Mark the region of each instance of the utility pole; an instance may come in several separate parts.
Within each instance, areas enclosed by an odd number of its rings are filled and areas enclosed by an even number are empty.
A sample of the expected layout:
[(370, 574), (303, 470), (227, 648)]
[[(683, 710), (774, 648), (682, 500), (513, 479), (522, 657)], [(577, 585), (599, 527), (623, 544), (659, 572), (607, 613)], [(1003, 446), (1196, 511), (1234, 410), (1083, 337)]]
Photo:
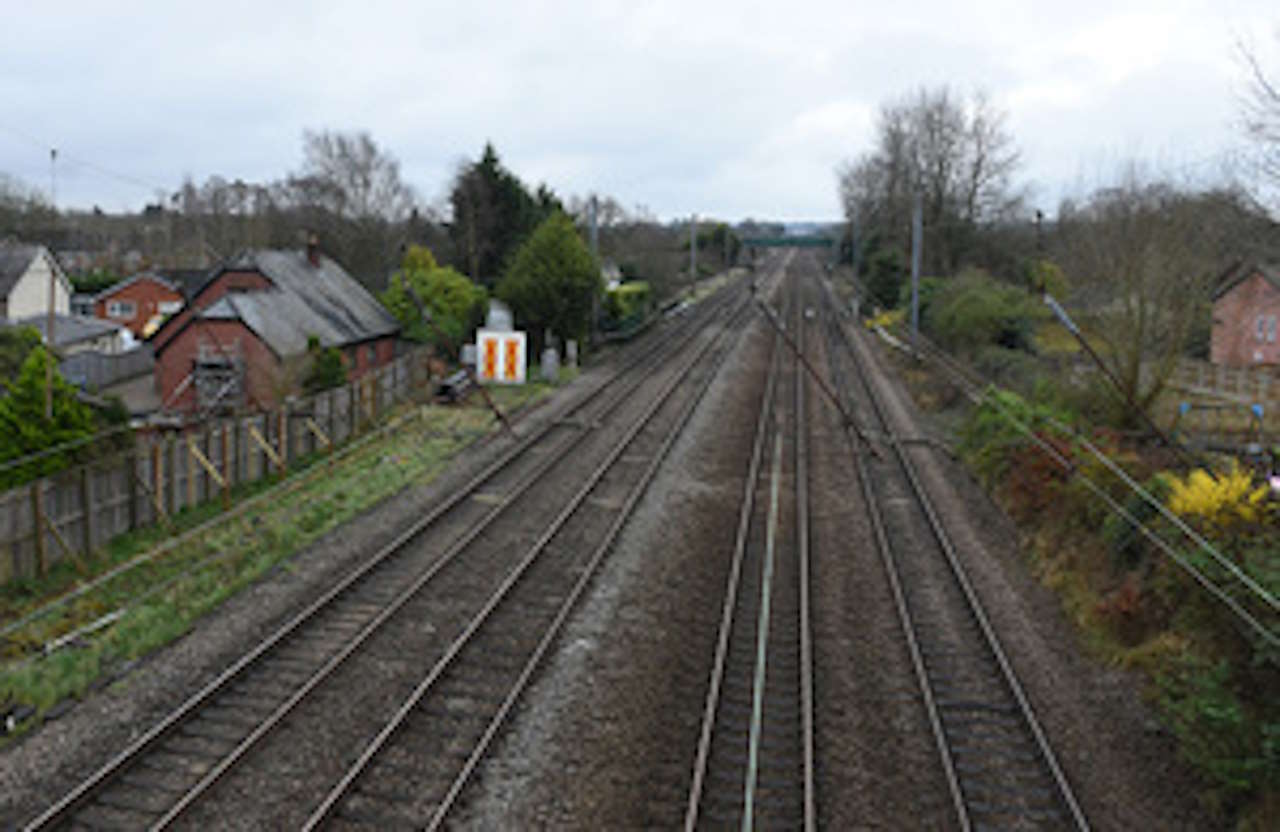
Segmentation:
[[(588, 206), (590, 241), (590, 246), (594, 267), (598, 269), (600, 265), (599, 254), (598, 229), (598, 208), (596, 195), (593, 193), (590, 197)], [(592, 291), (592, 303), (590, 337), (591, 347), (595, 346), (598, 339), (598, 326), (600, 314), (600, 300), (597, 282)]]
[(598, 224), (598, 209), (597, 196), (593, 193), (590, 198), (588, 207), (590, 238), (590, 246), (592, 255), (598, 259), (599, 255)]
[[(46, 365), (45, 410), (46, 421), (52, 422), (53, 410), (54, 364), (53, 360), (55, 339), (57, 266), (51, 252), (49, 266), (50, 271), (49, 278), (48, 307), (46, 327), (46, 338), (48, 358)], [(52, 221), (56, 224), (57, 215), (56, 202), (56, 148), (50, 148), (50, 172)]]
[(690, 232), (691, 272), (692, 288), (696, 290), (698, 276), (697, 271), (697, 214), (691, 215)]
[(912, 272), (911, 319), (912, 349), (914, 353), (917, 347), (919, 320), (919, 284), (921, 265), (922, 231), (922, 199), (921, 192), (917, 189), (914, 196), (912, 226), (912, 257), (911, 268)]

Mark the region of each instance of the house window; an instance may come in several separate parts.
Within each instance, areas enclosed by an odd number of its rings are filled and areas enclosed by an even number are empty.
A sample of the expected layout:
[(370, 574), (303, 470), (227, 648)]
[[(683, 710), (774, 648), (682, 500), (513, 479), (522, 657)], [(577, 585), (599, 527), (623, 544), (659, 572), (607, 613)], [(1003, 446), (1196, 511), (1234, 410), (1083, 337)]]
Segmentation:
[(377, 364), (377, 351), (376, 344), (370, 344), (367, 348), (367, 357), (369, 365), (373, 366)]
[(162, 301), (158, 303), (157, 310), (159, 314), (166, 315), (171, 315), (181, 310), (183, 304), (182, 301)]
[(136, 307), (134, 301), (117, 300), (119, 301), (109, 301), (107, 305), (107, 313), (108, 317), (119, 319), (132, 319), (136, 314)]
[(1277, 339), (1277, 316), (1272, 315), (1267, 318), (1267, 334), (1266, 341), (1269, 343), (1275, 343)]

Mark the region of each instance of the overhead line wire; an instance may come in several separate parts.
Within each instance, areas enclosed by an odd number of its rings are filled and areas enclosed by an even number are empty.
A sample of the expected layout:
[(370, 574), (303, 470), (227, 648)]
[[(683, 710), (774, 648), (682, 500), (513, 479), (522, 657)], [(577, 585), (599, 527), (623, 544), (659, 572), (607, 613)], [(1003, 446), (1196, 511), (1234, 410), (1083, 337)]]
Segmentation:
[[(957, 361), (936, 346), (922, 338), (929, 348), (929, 353), (947, 373), (967, 387), (966, 394), (974, 403), (989, 402), (1010, 422), (1071, 476), (1077, 477), (1088, 490), (1103, 500), (1108, 507), (1164, 552), (1199, 584), (1234, 613), (1261, 638), (1273, 647), (1280, 647), (1280, 635), (1269, 629), (1235, 599), (1192, 564), (1166, 540), (1158, 535), (1086, 475), (1072, 462), (1008, 409), (991, 391), (1006, 391), (968, 368), (960, 371)], [(1127, 486), (1155, 508), (1224, 568), (1237, 578), (1250, 593), (1274, 610), (1280, 611), (1280, 604), (1274, 596), (1223, 555), (1210, 543), (1169, 510), (1086, 438), (1066, 424), (1052, 418), (1047, 421), (1056, 429), (1076, 439)], [(968, 376), (973, 376), (986, 383), (986, 388), (974, 393), (977, 384)]]

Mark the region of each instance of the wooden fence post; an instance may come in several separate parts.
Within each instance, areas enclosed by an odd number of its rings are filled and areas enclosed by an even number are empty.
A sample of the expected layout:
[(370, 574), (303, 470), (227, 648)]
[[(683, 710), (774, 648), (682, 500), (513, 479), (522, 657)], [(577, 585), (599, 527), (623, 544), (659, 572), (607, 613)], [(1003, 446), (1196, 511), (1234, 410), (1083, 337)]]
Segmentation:
[(139, 517), (137, 470), (138, 460), (136, 451), (130, 450), (126, 456), (126, 486), (128, 493), (128, 529), (133, 530), (138, 527)]
[(198, 476), (196, 472), (195, 457), (195, 440), (187, 433), (185, 468), (186, 478), (186, 508), (192, 508), (198, 505)]
[(48, 568), (44, 527), (45, 529), (42, 486), (43, 480), (37, 480), (31, 484), (31, 492), (33, 523), (33, 540), (35, 545), (36, 563), (39, 576), (44, 576)]
[(93, 498), (93, 473), (90, 465), (86, 465), (81, 468), (80, 487), (81, 500), (83, 515), (83, 552), (86, 557), (91, 554), (94, 548), (94, 514), (92, 496)]
[(357, 381), (351, 381), (348, 387), (348, 400), (349, 430), (348, 439), (352, 438), (356, 435), (358, 428), (358, 415), (360, 406), (359, 385)]
[(221, 433), (221, 458), (224, 481), (222, 492), (224, 510), (229, 510), (231, 506), (231, 492), (233, 473), (231, 464), (230, 445), (230, 430), (227, 423), (223, 421)]
[(165, 484), (163, 450), (161, 443), (157, 441), (152, 446), (152, 467), (153, 479), (152, 496), (157, 518), (161, 520), (167, 517), (165, 498), (166, 491)]
[(278, 421), (280, 472), (283, 476), (287, 471), (289, 459), (289, 432), (288, 403), (283, 403), (280, 408), (277, 417)]
[(332, 388), (327, 392), (328, 410), (328, 436), (332, 439), (329, 447), (330, 455), (332, 452), (333, 444), (336, 444), (337, 430), (336, 397), (336, 388)]
[(173, 434), (169, 434), (166, 439), (167, 445), (169, 480), (169, 512), (170, 516), (176, 515), (181, 509), (181, 485), (178, 475), (178, 461), (180, 457), (180, 452)]

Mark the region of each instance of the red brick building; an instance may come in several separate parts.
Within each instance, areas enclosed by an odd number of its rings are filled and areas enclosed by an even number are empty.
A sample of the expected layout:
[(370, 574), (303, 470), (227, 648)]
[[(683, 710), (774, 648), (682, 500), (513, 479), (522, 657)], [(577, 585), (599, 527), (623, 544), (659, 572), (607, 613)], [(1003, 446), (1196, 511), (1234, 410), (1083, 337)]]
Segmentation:
[(311, 361), (308, 346), (313, 338), (322, 348), (335, 347), (342, 351), (351, 380), (393, 360), (399, 327), (395, 318), (341, 266), (312, 247), (305, 251), (262, 250), (244, 253), (214, 272), (192, 295), (186, 308), (163, 324), (151, 339), (156, 355), (156, 384), (166, 410), (190, 411), (239, 407), (268, 408), (298, 390)]
[(1237, 367), (1280, 364), (1280, 334), (1277, 329), (1280, 318), (1280, 272), (1276, 268), (1250, 264), (1239, 268), (1222, 283), (1213, 298), (1213, 318), (1211, 348), (1211, 361), (1215, 364)]
[(184, 298), (178, 287), (162, 277), (152, 273), (140, 273), (112, 286), (93, 297), (93, 313), (97, 317), (126, 326), (139, 338), (145, 338), (158, 328), (164, 317), (177, 313), (184, 306)]

